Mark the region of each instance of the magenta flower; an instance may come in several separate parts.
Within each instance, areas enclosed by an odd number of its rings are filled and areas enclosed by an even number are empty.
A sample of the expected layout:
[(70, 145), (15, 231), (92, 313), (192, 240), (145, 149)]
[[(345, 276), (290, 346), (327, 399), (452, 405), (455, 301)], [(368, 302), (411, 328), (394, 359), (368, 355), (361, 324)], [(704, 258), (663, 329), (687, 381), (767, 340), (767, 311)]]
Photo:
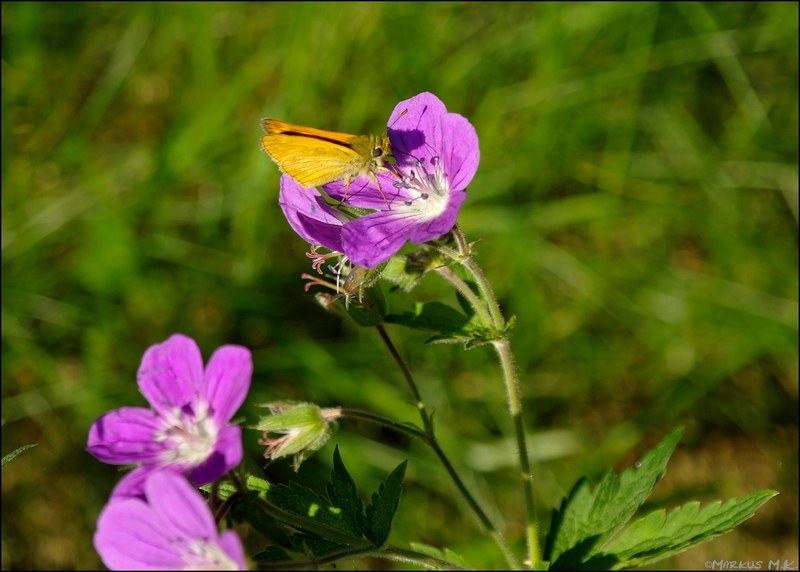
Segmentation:
[(434, 95), (426, 92), (398, 103), (388, 121), (388, 132), (396, 162), (393, 172), (377, 173), (377, 183), (363, 177), (350, 182), (349, 189), (341, 180), (322, 187), (328, 195), (351, 206), (374, 211), (359, 218), (348, 221), (326, 204), (315, 190), (306, 189), (285, 175), (281, 178), (281, 205), (292, 227), (307, 241), (343, 253), (356, 265), (371, 268), (391, 258), (407, 242), (419, 244), (435, 239), (450, 231), (456, 222), (461, 205), (466, 197), (466, 188), (475, 174), (479, 161), (478, 139), (474, 127), (461, 115), (448, 113), (443, 103)]
[(100, 514), (93, 543), (104, 564), (112, 570), (246, 570), (242, 543), (234, 531), (226, 531), (220, 535), (210, 510), (203, 498), (183, 477), (168, 471), (152, 473), (144, 484), (143, 498), (112, 499)]
[(242, 403), (249, 389), (252, 366), (250, 351), (243, 347), (230, 345), (219, 348), (212, 356), (204, 371), (201, 353), (193, 339), (176, 333), (163, 343), (152, 346), (145, 352), (137, 376), (138, 386), (153, 408), (125, 407), (105, 413), (90, 428), (86, 450), (103, 462), (120, 465), (135, 464), (140, 465), (125, 476), (112, 493), (112, 497), (129, 496), (142, 496), (145, 482), (151, 473), (160, 470), (168, 470), (186, 475), (197, 485), (207, 484), (219, 478), (240, 463), (242, 456), (241, 427), (228, 423)]

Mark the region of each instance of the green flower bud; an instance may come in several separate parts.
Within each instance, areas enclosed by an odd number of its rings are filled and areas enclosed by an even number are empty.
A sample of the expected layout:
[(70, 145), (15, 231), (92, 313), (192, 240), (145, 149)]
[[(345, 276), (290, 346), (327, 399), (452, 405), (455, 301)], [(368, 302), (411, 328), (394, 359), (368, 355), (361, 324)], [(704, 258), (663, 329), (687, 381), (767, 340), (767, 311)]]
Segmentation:
[[(342, 416), (340, 408), (321, 408), (311, 403), (276, 402), (262, 405), (270, 409), (270, 415), (262, 418), (254, 428), (264, 432), (259, 444), (266, 446), (265, 457), (272, 460), (294, 455), (293, 466), (296, 472), (304, 460), (324, 445), (335, 430), (335, 420)], [(276, 437), (270, 434), (282, 435)]]

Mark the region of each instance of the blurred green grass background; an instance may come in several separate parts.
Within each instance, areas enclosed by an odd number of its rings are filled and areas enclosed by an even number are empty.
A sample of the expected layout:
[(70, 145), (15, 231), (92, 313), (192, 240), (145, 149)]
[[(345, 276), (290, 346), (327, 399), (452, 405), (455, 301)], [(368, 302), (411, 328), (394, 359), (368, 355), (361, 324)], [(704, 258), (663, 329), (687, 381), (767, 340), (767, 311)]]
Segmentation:
[[(410, 395), (376, 335), (325, 313), (302, 288), (306, 245), (290, 231), (277, 206), (278, 171), (258, 147), (261, 116), (352, 133), (380, 133), (396, 102), (429, 90), (476, 126), (483, 156), (459, 220), (507, 313), (518, 317), (512, 340), (525, 394), (541, 520), (580, 476), (630, 464), (676, 424), (688, 430), (653, 498), (653, 507), (736, 496), (766, 487), (782, 493), (738, 530), (657, 566), (701, 569), (705, 560), (798, 560), (798, 98), (798, 3), (2, 3), (2, 454), (31, 442), (40, 443), (2, 471), (2, 565), (3, 569), (94, 568), (102, 566), (91, 545), (95, 519), (120, 474), (83, 451), (90, 422), (110, 408), (145, 404), (134, 383), (143, 350), (178, 331), (196, 338), (206, 357), (222, 343), (242, 343), (254, 351), (255, 375), (245, 414), (253, 422), (257, 403), (289, 398), (362, 408), (417, 422)], [(425, 335), (391, 329), (435, 415), (444, 446), (521, 554), (524, 518), (499, 370), (489, 349), (423, 345)], [(452, 548), (477, 567), (502, 567), (502, 561), (427, 449), (347, 420), (331, 442), (294, 477), (287, 461), (267, 467), (270, 479), (296, 478), (318, 488), (329, 471), (334, 442), (365, 493), (404, 458), (412, 459), (391, 542), (405, 547), (411, 539)], [(414, 294), (421, 299), (454, 298), (433, 275)], [(246, 464), (257, 472), (262, 464), (255, 434), (249, 434)], [(392, 309), (400, 312), (413, 297), (391, 296)], [(359, 561), (358, 567), (388, 566), (385, 562)]]

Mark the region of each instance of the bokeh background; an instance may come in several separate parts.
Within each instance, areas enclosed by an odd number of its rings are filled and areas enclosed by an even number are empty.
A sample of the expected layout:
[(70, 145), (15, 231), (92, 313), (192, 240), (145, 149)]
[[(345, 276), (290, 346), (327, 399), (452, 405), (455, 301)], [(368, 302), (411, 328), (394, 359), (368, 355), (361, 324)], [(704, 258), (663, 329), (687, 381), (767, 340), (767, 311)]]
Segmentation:
[[(507, 313), (518, 317), (512, 340), (526, 398), (541, 521), (581, 475), (628, 466), (678, 424), (686, 426), (685, 435), (648, 508), (732, 497), (768, 487), (782, 492), (738, 530), (654, 567), (701, 568), (708, 559), (741, 561), (798, 560), (798, 3), (2, 3), (2, 454), (29, 443), (39, 444), (2, 470), (2, 565), (3, 569), (100, 568), (91, 540), (96, 518), (120, 474), (83, 451), (88, 427), (105, 410), (144, 403), (134, 381), (144, 349), (178, 331), (196, 338), (206, 357), (223, 342), (251, 347), (256, 361), (252, 392), (242, 414), (254, 422), (258, 403), (288, 398), (361, 408), (417, 422), (409, 393), (377, 335), (323, 311), (303, 289), (307, 245), (292, 233), (277, 206), (278, 170), (258, 147), (262, 116), (352, 133), (381, 133), (396, 102), (429, 90), (476, 126), (483, 156), (459, 220)], [(523, 518), (502, 382), (491, 350), (426, 344), (423, 333), (390, 329), (435, 414), (443, 445), (521, 554)], [(294, 479), (320, 489), (336, 443), (362, 492), (371, 492), (390, 469), (408, 457), (410, 464), (391, 543), (406, 548), (411, 539), (453, 549), (476, 567), (503, 567), (503, 562), (426, 448), (359, 423), (344, 421), (334, 439), (294, 475), (288, 461), (271, 464), (263, 474), (278, 481)], [(391, 309), (400, 312), (416, 299), (455, 301), (446, 285), (431, 275), (413, 295), (389, 295)], [(254, 432), (247, 435), (247, 466), (255, 472), (264, 465)], [(384, 561), (356, 561), (356, 568), (391, 566)]]

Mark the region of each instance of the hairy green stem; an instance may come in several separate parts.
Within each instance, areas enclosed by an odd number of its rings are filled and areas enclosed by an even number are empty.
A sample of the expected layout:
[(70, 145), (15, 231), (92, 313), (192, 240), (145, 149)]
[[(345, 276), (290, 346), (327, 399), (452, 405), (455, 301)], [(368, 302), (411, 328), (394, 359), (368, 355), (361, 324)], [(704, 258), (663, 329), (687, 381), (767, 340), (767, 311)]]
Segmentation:
[(407, 434), (424, 442), (429, 444), (428, 434), (414, 426), (407, 424), (399, 423), (375, 414), (359, 410), (341, 408), (341, 414), (345, 417), (360, 418), (394, 430), (398, 432)]
[(507, 338), (502, 338), (492, 343), (497, 353), (503, 372), (509, 409), (514, 425), (525, 503), (526, 515), (526, 531), (528, 550), (528, 557), (531, 567), (535, 567), (540, 561), (541, 557), (533, 494), (533, 476), (531, 470), (526, 441), (526, 436), (522, 411), (522, 401), (520, 385), (514, 364), (509, 342)]
[(484, 323), (495, 325), (494, 320), (473, 290), (447, 266), (442, 266), (434, 270), (452, 284), (474, 309)]
[(460, 264), (466, 268), (474, 278), (479, 289), (485, 301), (486, 307), (491, 316), (492, 325), (499, 331), (505, 327), (505, 321), (494, 293), (493, 289), (480, 268), (471, 256), (471, 248), (459, 227), (455, 226), (451, 232), (458, 246)]
[[(533, 492), (533, 480), (527, 448), (523, 414), (521, 390), (508, 338), (504, 335), (491, 342), (498, 356), (506, 389), (507, 400), (514, 427), (525, 502), (526, 522), (526, 532), (529, 564), (533, 569), (539, 564), (541, 557), (535, 511)], [(466, 299), (473, 305), (476, 312), (484, 316), (487, 311), (491, 318), (491, 324), (499, 334), (507, 326), (492, 288), (479, 266), (471, 257), (471, 249), (460, 229), (456, 226), (452, 231), (452, 235), (458, 247), (457, 256), (449, 255), (467, 270), (474, 279), (482, 298), (482, 303), (473, 301), (478, 297)], [(449, 279), (448, 274), (439, 273), (447, 279), (458, 289), (459, 284)]]

